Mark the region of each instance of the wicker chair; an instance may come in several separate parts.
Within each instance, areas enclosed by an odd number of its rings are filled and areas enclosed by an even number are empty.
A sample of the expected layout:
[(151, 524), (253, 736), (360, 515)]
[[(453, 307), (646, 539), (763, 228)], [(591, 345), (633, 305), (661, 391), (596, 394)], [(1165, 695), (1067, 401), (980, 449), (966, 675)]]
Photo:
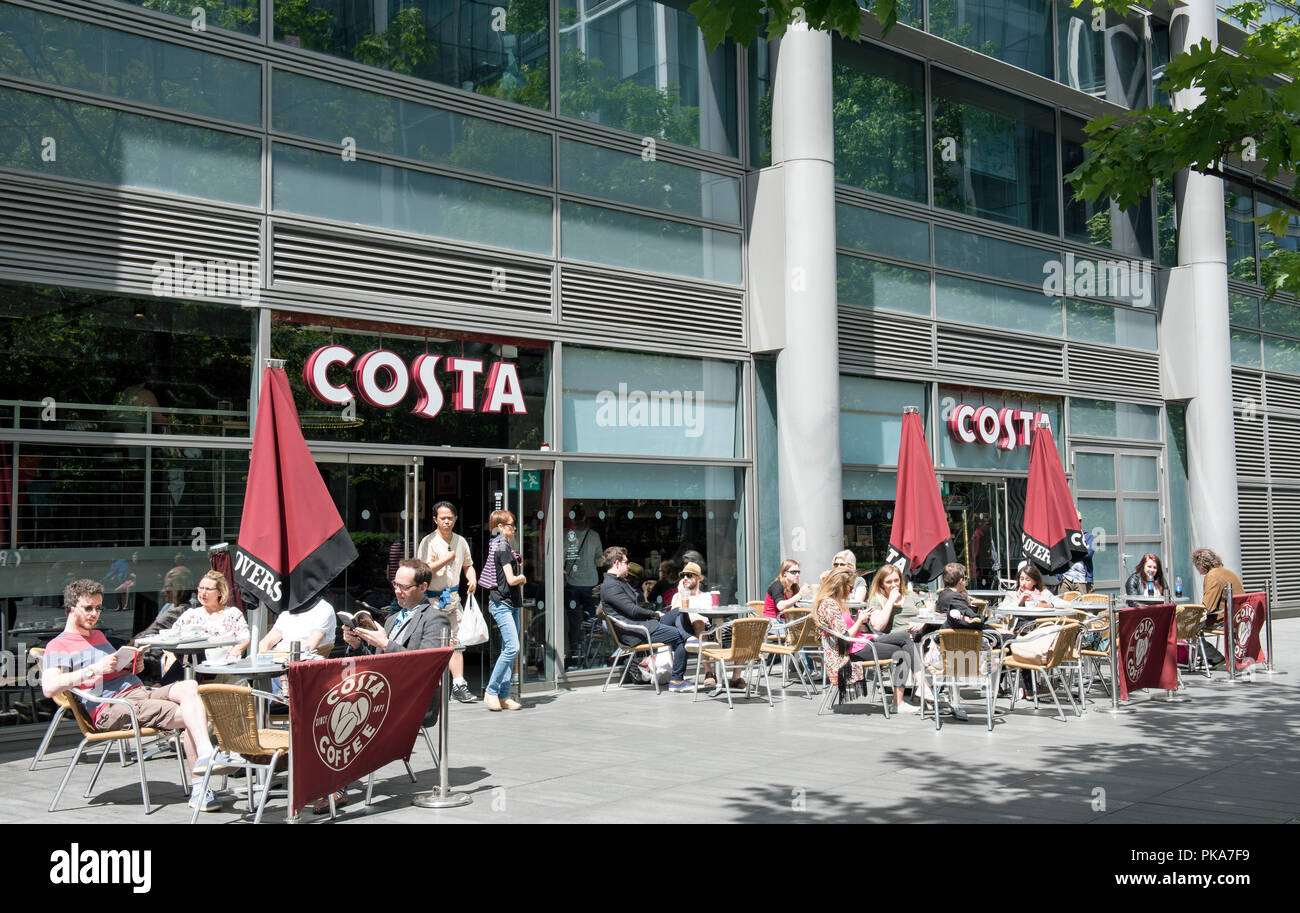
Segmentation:
[[(143, 801), (146, 815), (151, 812), (150, 794), (145, 769), (143, 742), (144, 737), (157, 735), (167, 731), (139, 726), (135, 707), (130, 701), (120, 698), (106, 698), (75, 689), (57, 693), (53, 698), (60, 708), (72, 714), (83, 735), (47, 811), (53, 812), (83, 752), (89, 744), (103, 744), (104, 748), (83, 796), (89, 798), (113, 744), (123, 745), (129, 740), (134, 742)], [(126, 706), (130, 714), (131, 728), (101, 732), (97, 730), (78, 698)], [(185, 767), (179, 732), (168, 732), (167, 737), (174, 740), (181, 776), (181, 789), (188, 795), (188, 773)]]
[(745, 604), (750, 611), (750, 617), (757, 617), (764, 616), (765, 603), (762, 601), (749, 601)]
[[(931, 644), (938, 650), (938, 664), (923, 663), (921, 672), (923, 684), (928, 687), (937, 730), (941, 728), (938, 696), (942, 687), (953, 688), (954, 708), (959, 705), (959, 688), (971, 685), (972, 681), (978, 682), (984, 691), (985, 709), (988, 730), (992, 732), (996, 711), (997, 686), (1001, 676), (1001, 660), (1000, 641), (996, 632), (977, 629), (940, 629), (925, 636), (920, 646), (923, 657), (931, 654)], [(991, 658), (991, 665), (984, 667), (985, 657)], [(922, 700), (922, 709), (924, 713), (926, 700)]]
[[(729, 709), (734, 709), (727, 672), (729, 666), (732, 673), (740, 667), (742, 676), (747, 675), (751, 663), (757, 663), (762, 670), (770, 707), (774, 707), (767, 670), (762, 660), (764, 640), (771, 620), (765, 617), (755, 618), (739, 618), (731, 623), (731, 645), (725, 648), (717, 644), (704, 642), (700, 643), (695, 685), (696, 689), (695, 701), (699, 697), (702, 670), (707, 662), (720, 662), (723, 666), (719, 689), (726, 695)], [(750, 686), (746, 677), (745, 697), (749, 696)]]
[(823, 702), (817, 713), (822, 715), (833, 707), (842, 692), (847, 695), (852, 688), (860, 682), (866, 682), (879, 693), (883, 711), (886, 719), (890, 717), (889, 700), (883, 682), (883, 668), (892, 668), (896, 662), (893, 656), (883, 660), (878, 657), (874, 643), (867, 641), (873, 660), (855, 661), (845, 656), (844, 647), (853, 643), (853, 638), (831, 630), (818, 623), (817, 628), (822, 645), (824, 669), (829, 670), (832, 665), (840, 664), (841, 657), (846, 660), (841, 666), (838, 675), (848, 674), (850, 681), (840, 684), (833, 680), (828, 684)]
[[(621, 689), (630, 668), (633, 657), (639, 654), (652, 652), (667, 645), (652, 641), (647, 627), (640, 625), (632, 625), (616, 619), (605, 612), (603, 605), (598, 605), (596, 614), (604, 621), (616, 649), (609, 661), (610, 667), (602, 692), (606, 691), (614, 670), (621, 659), (627, 659), (618, 683)], [(647, 642), (631, 646), (624, 646), (619, 639), (619, 633), (632, 633), (642, 638)], [(659, 678), (655, 677), (653, 681), (656, 693), (660, 693)]]
[(769, 635), (774, 627), (784, 638), (784, 642), (766, 643), (761, 648), (762, 653), (773, 658), (780, 656), (782, 665), (782, 690), (788, 682), (788, 668), (792, 664), (805, 688), (805, 694), (810, 698), (820, 691), (812, 681), (806, 669), (802, 654), (809, 650), (820, 650), (820, 640), (816, 626), (816, 620), (812, 609), (791, 609), (783, 613), (784, 622), (769, 629)]
[[(277, 764), (281, 757), (287, 757), (290, 749), (290, 733), (284, 730), (258, 727), (255, 697), (278, 698), (243, 686), (217, 684), (199, 685), (198, 691), (217, 737), (218, 747), (226, 752), (240, 754), (247, 779), (249, 808), (251, 812), (254, 789), (253, 773), (259, 769), (265, 771), (265, 781), (256, 809), (254, 823), (260, 823)], [(200, 794), (206, 794), (213, 771), (211, 764), (205, 771)], [(196, 807), (190, 821), (191, 825), (197, 820), (198, 812)]]
[[(1074, 647), (1084, 628), (1078, 622), (1066, 621), (1061, 623), (1061, 629), (1045, 662), (1035, 663), (1015, 657), (1008, 646), (1002, 661), (1003, 669), (1030, 670), (1034, 705), (1038, 710), (1037, 677), (1041, 673), (1048, 686), (1060, 717), (1064, 722), (1066, 718), (1051, 680), (1051, 672), (1071, 663), (1073, 657), (1079, 655)], [(1067, 686), (1066, 694), (1077, 716), (1082, 717), (1082, 709), (1075, 703), (1073, 695)], [(1011, 710), (1014, 711), (1019, 689), (1013, 685), (1011, 689)]]
[(1071, 590), (1061, 594), (1059, 598), (1063, 601), (1067, 602), (1077, 600), (1082, 594), (1078, 591)]
[(1188, 669), (1189, 673), (1195, 670), (1195, 660), (1198, 654), (1201, 658), (1201, 666), (1206, 677), (1211, 677), (1205, 655), (1202, 636), (1205, 631), (1207, 622), (1207, 612), (1203, 604), (1187, 603), (1177, 607), (1176, 613), (1177, 641), (1186, 643), (1188, 648)]

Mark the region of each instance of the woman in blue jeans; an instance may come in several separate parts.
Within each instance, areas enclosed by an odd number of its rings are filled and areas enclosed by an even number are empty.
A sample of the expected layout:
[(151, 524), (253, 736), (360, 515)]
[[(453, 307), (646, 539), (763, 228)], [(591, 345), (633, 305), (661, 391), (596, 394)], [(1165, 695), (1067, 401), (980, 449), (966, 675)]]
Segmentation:
[(510, 697), (510, 692), (514, 663), (519, 651), (518, 618), (520, 599), (518, 587), (526, 583), (526, 577), (515, 569), (522, 569), (520, 556), (511, 546), (510, 541), (516, 533), (515, 517), (510, 511), (496, 510), (489, 516), (489, 528), (494, 535), (488, 546), (488, 556), (478, 585), (488, 593), (490, 612), (500, 631), (503, 645), (485, 689), (484, 701), (489, 711), (522, 710), (522, 704)]

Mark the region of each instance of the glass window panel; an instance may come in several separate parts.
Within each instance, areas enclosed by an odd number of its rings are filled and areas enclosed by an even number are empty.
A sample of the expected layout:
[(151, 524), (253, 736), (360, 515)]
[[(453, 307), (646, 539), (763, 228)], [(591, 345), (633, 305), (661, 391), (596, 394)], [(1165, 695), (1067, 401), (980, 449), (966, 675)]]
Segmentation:
[(658, 160), (645, 161), (639, 153), (628, 153), (561, 138), (559, 147), (560, 189), (644, 207), (736, 224), (740, 224), (740, 183), (738, 179)]
[(257, 64), (8, 4), (0, 4), (0, 70), (10, 75), (198, 115), (253, 125), (261, 123), (261, 69)]
[(1158, 478), (1158, 465), (1156, 457), (1121, 455), (1123, 485), (1126, 491), (1135, 492), (1155, 492), (1159, 491)]
[(1117, 432), (1120, 438), (1140, 440), (1160, 441), (1160, 407), (1126, 403), (1116, 403)]
[(120, 0), (125, 3), (185, 19), (193, 26), (196, 20), (195, 7), (202, 8), (204, 12), (204, 23), (208, 28), (213, 26), (254, 35), (260, 34), (260, 0)]
[(1300, 336), (1300, 308), (1296, 305), (1274, 299), (1266, 299), (1261, 302), (1262, 310), (1263, 328), (1269, 331), (1296, 336)]
[(1058, 186), (1054, 116), (1051, 109), (933, 67), (932, 71), (934, 138), (934, 198), (936, 206), (1058, 236)]
[(1151, 59), (1153, 98), (1154, 104), (1161, 105), (1169, 105), (1169, 95), (1163, 88), (1161, 83), (1170, 59), (1170, 50), (1169, 27), (1164, 21), (1152, 16), (1150, 20), (1152, 34), (1151, 47)]
[(550, 135), (280, 70), (272, 71), (272, 127), (276, 130), (337, 143), (345, 136), (354, 138), (357, 148), (479, 172), (497, 177), (550, 187), (552, 183), (552, 151)]
[(864, 43), (851, 43), (837, 38), (833, 44), (833, 119), (836, 181), (864, 189), (918, 201), (926, 200), (924, 97), (924, 65)]
[(1229, 291), (1230, 321), (1233, 324), (1248, 327), (1256, 328), (1260, 327), (1259, 306), (1259, 298), (1245, 295)]
[(1071, 431), (1073, 435), (1083, 436), (1160, 441), (1159, 419), (1159, 407), (1071, 397), (1070, 405)]
[(1059, 72), (1058, 80), (1067, 86), (1124, 107), (1136, 109), (1147, 107), (1148, 92), (1145, 29), (1143, 18), (1137, 15), (1122, 16), (1112, 11), (1096, 9), (1088, 2), (1076, 8), (1067, 3), (1057, 3)]
[(843, 463), (896, 465), (901, 436), (902, 417), (905, 407), (921, 407), (923, 419), (928, 414), (928, 398), (925, 384), (846, 376), (840, 376), (840, 422), (841, 458)]
[(1019, 67), (1049, 78), (1053, 75), (1052, 59), (1051, 4), (1036, 0), (930, 0), (930, 31), (935, 35)]
[(551, 253), (551, 202), (549, 198), (479, 183), (360, 160), (346, 163), (339, 155), (275, 144), (272, 169), (273, 205), (278, 210), (544, 254)]
[[(155, 433), (247, 437), (248, 403), (257, 311), (240, 307), (234, 299), (228, 304), (172, 300), (167, 297), (136, 298), (74, 289), (0, 284), (0, 355), (8, 367), (4, 392), (0, 396), (0, 419), (6, 427), (76, 432)], [(46, 414), (41, 402), (49, 396), (57, 406)]]
[(661, 3), (644, 0), (589, 5), (579, 0), (559, 0), (560, 114), (731, 156), (738, 155), (735, 45), (728, 41), (709, 53), (686, 0)]
[[(1093, 563), (1094, 581), (1098, 583), (1102, 581), (1115, 581), (1124, 582), (1120, 578), (1120, 549), (1114, 539), (1114, 527), (1110, 527), (1108, 531), (1100, 534), (1094, 532), (1094, 548)], [(1090, 519), (1085, 516), (1085, 523), (1091, 523)]]
[(1118, 308), (1103, 302), (1092, 302), (1066, 299), (1067, 335), (1073, 339), (1139, 348), (1154, 351), (1158, 348), (1156, 318), (1154, 313)]
[(1300, 341), (1264, 335), (1263, 339), (1264, 359), (1264, 366), (1271, 371), (1278, 371), (1295, 374), (1300, 374)]
[[(548, 4), (539, 3), (499, 5), (486, 0), (275, 0), (274, 39), (279, 42), (461, 89), (544, 109), (550, 107), (549, 69)], [(507, 11), (501, 20), (498, 9)]]
[[(0, 147), (0, 166), (122, 186), (128, 186), (253, 206), (259, 205), (261, 144), (258, 139), (0, 87), (0, 123), (13, 125)], [(47, 162), (44, 152), (53, 147), (56, 156)], [(44, 138), (52, 138), (57, 145), (50, 147)]]
[(1246, 282), (1256, 283), (1254, 226), (1251, 220), (1254, 215), (1251, 188), (1225, 179), (1224, 188), (1227, 233), (1225, 242), (1229, 277)]
[(1061, 299), (1045, 296), (1041, 293), (941, 275), (935, 275), (937, 316), (946, 319), (1055, 336), (1062, 336)]
[[(538, 449), (552, 438), (547, 417), (550, 411), (551, 361), (549, 345), (515, 338), (481, 337), (459, 334), (449, 338), (432, 329), (422, 336), (413, 327), (275, 312), (271, 330), (272, 357), (283, 358), (305, 438), (315, 440), (397, 444), (433, 442), (465, 447)], [(406, 396), (393, 407), (374, 406), (359, 398), (353, 399), (355, 418), (342, 418), (343, 406), (323, 403), (308, 390), (303, 380), (303, 368), (313, 352), (330, 344), (346, 347), (358, 357), (382, 349), (396, 353), (408, 368), (423, 353), (441, 357), (433, 376), (442, 394), (442, 406), (432, 418), (412, 412), (423, 391), (412, 378)], [(489, 378), (498, 362), (514, 366), (524, 410), (508, 402), (498, 411), (486, 411)], [(447, 366), (447, 355), (482, 361), (482, 373), (471, 374), (468, 408), (459, 408), (453, 398), (462, 376)], [(349, 365), (329, 368), (329, 381), (358, 393), (354, 372), (355, 360)]]
[(837, 255), (837, 274), (838, 298), (841, 303), (873, 309), (901, 311), (928, 316), (931, 312), (929, 271), (876, 262), (844, 255)]
[(742, 282), (740, 234), (565, 201), (561, 203), (563, 257), (735, 284)]
[(845, 500), (875, 500), (888, 503), (891, 509), (896, 499), (897, 476), (895, 472), (884, 472), (857, 470), (843, 470), (842, 475), (842, 492)]
[(770, 46), (764, 37), (755, 37), (747, 56), (749, 152), (750, 163), (759, 167), (771, 166), (771, 138), (773, 71), (773, 63)]
[(740, 366), (733, 362), (565, 346), (563, 364), (563, 410), (565, 451), (726, 458), (742, 456), (743, 444), (739, 406)]
[(1233, 364), (1259, 368), (1263, 365), (1261, 353), (1260, 334), (1235, 329), (1231, 329), (1231, 356)]
[[(1278, 267), (1268, 261), (1273, 250), (1284, 250), (1294, 252), (1300, 249), (1300, 215), (1292, 215), (1288, 218), (1285, 236), (1277, 236), (1268, 231), (1262, 223), (1259, 226), (1259, 249), (1261, 275), (1260, 284), (1270, 289), (1278, 278)], [(1262, 192), (1257, 197), (1256, 206), (1258, 216), (1265, 216), (1275, 211), (1276, 207), (1265, 202), (1266, 198)], [(1285, 332), (1295, 332), (1290, 329)]]
[(1046, 264), (1057, 260), (1059, 252), (991, 238), (968, 232), (937, 226), (935, 230), (935, 260), (945, 268), (973, 272), (992, 277), (1034, 285), (1041, 285), (1047, 272)]
[(836, 203), (836, 242), (838, 246), (928, 264), (930, 260), (928, 225), (924, 222), (884, 213), (844, 203)]
[(1168, 177), (1161, 177), (1157, 182), (1156, 197), (1157, 219), (1157, 231), (1159, 246), (1158, 252), (1160, 265), (1167, 267), (1177, 266), (1177, 222), (1172, 180)]
[[(1124, 534), (1123, 552), (1129, 556), (1127, 560), (1127, 574), (1131, 575), (1137, 568), (1142, 556), (1146, 554), (1154, 554), (1161, 558), (1161, 563), (1165, 570), (1167, 581), (1169, 576), (1169, 564), (1162, 554), (1162, 543), (1157, 540), (1141, 540), (1135, 541), (1129, 538), (1130, 533), (1127, 527), (1128, 517), (1127, 512), (1125, 513), (1126, 527)], [(1158, 535), (1158, 533), (1146, 534), (1147, 535)], [(1128, 503), (1126, 501), (1126, 511)]]
[[(1091, 531), (1098, 527), (1105, 530), (1108, 539), (1117, 534), (1118, 527), (1117, 512), (1117, 501), (1113, 498), (1079, 498), (1078, 503), (1079, 512), (1083, 514), (1085, 528)], [(1107, 543), (1113, 545), (1113, 541)]]
[(1075, 451), (1075, 488), (1081, 490), (1116, 491), (1114, 456), (1108, 453), (1092, 453)]
[(892, 472), (844, 471), (842, 475), (844, 518), (844, 547), (853, 550), (858, 565), (870, 576), (871, 571), (883, 564), (891, 536), (893, 513), (896, 501), (896, 474)]
[(1109, 199), (1082, 201), (1074, 199), (1074, 189), (1064, 178), (1086, 160), (1084, 121), (1062, 114), (1061, 123), (1062, 179), (1063, 197), (1065, 201), (1064, 222), (1065, 238), (1147, 259), (1153, 258), (1152, 208), (1149, 198), (1126, 210), (1121, 210), (1110, 203)]
[[(1126, 537), (1135, 535), (1146, 536), (1158, 536), (1160, 532), (1160, 516), (1159, 501), (1154, 499), (1127, 499), (1123, 500), (1124, 520), (1124, 533)], [(1158, 555), (1160, 550), (1155, 543), (1150, 543), (1142, 545)]]

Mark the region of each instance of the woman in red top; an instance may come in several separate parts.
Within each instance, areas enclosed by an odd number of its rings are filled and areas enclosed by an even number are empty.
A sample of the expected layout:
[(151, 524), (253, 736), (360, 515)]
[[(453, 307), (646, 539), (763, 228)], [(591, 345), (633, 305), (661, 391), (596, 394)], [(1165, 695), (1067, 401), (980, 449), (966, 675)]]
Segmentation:
[(776, 619), (778, 615), (795, 605), (798, 601), (811, 595), (813, 589), (810, 583), (800, 586), (801, 569), (798, 561), (784, 558), (777, 576), (768, 588), (765, 599), (763, 613), (768, 618)]

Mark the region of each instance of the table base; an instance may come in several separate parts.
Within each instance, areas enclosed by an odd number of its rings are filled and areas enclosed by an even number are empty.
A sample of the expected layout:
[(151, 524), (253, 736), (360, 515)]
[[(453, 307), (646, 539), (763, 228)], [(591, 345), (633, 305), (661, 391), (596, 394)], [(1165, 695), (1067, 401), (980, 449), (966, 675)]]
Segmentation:
[(464, 806), (472, 803), (472, 797), (467, 794), (455, 792), (449, 789), (444, 796), (440, 787), (435, 787), (429, 790), (415, 794), (411, 804), (417, 807), (438, 809)]

